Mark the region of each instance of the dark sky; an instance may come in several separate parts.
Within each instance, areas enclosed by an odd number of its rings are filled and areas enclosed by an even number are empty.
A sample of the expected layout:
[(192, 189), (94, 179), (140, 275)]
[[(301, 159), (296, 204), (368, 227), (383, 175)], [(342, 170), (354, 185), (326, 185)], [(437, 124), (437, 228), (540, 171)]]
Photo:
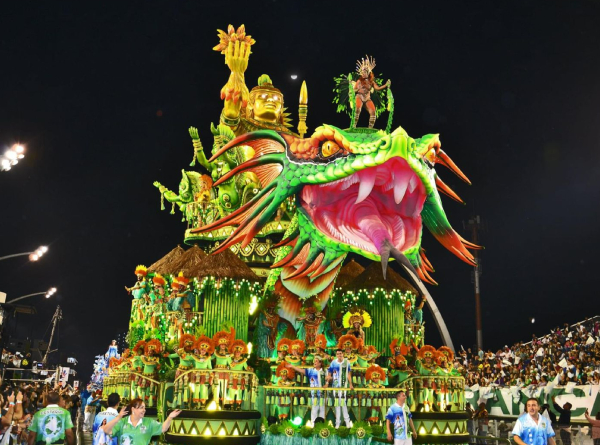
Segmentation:
[[(574, 322), (598, 313), (599, 258), (600, 126), (600, 3), (596, 1), (408, 2), (209, 2), (173, 0), (112, 2), (14, 2), (3, 9), (0, 24), (0, 144), (26, 143), (28, 156), (10, 172), (0, 172), (0, 256), (48, 245), (51, 251), (37, 265), (20, 258), (0, 262), (0, 289), (12, 298), (56, 286), (60, 292), (50, 300), (31, 298), (39, 314), (19, 318), (19, 335), (42, 336), (58, 303), (64, 309), (59, 348), (80, 360), (79, 370), (88, 378), (94, 355), (104, 352), (113, 337), (126, 330), (131, 297), (122, 288), (135, 282), (134, 267), (140, 263), (149, 265), (182, 241), (184, 226), (179, 217), (160, 211), (159, 192), (151, 185), (155, 179), (176, 190), (181, 172), (193, 158), (187, 127), (198, 126), (205, 146), (210, 145), (209, 124), (217, 121), (222, 105), (218, 94), (229, 75), (222, 56), (211, 48), (218, 43), (215, 29), (243, 23), (256, 40), (246, 77), (250, 89), (265, 72), (284, 93), (294, 117), (301, 80), (308, 81), (310, 129), (324, 123), (347, 127), (348, 117), (336, 114), (332, 101), (333, 76), (353, 70), (356, 60), (369, 53), (377, 59), (376, 71), (391, 79), (396, 105), (394, 124), (403, 126), (412, 137), (440, 132), (443, 148), (473, 181), (471, 188), (440, 166), (439, 175), (467, 201), (467, 207), (444, 199), (450, 222), (464, 235), (461, 224), (475, 212), (488, 223), (480, 239), (487, 248), (483, 253), (482, 297), (485, 347), (495, 348), (544, 333), (559, 323)], [(446, 251), (426, 232), (423, 243), (436, 270), (434, 277), (441, 285), (430, 290), (441, 311), (457, 346), (475, 343), (474, 302), (471, 268)], [(429, 343), (440, 345), (429, 318)]]

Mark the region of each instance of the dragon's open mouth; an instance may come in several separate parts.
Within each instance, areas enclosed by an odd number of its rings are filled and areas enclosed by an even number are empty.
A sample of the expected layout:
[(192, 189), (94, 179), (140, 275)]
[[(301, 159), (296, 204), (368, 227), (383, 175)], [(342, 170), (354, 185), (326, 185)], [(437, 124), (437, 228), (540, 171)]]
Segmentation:
[(301, 205), (309, 215), (319, 230), (342, 243), (354, 246), (376, 255), (380, 254), (382, 246), (386, 239), (401, 252), (418, 245), (422, 226), (421, 213), (426, 196), (424, 185), (402, 157), (395, 157), (381, 165), (365, 169), (340, 180), (320, 185), (305, 185), (301, 195)]

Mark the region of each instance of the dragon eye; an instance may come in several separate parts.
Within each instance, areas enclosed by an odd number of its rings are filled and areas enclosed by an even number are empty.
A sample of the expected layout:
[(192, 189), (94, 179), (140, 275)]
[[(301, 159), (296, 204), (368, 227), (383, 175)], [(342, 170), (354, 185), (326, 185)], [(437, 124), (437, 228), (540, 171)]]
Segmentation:
[(338, 144), (332, 141), (325, 141), (321, 147), (321, 155), (325, 158), (331, 157), (340, 151), (340, 148)]

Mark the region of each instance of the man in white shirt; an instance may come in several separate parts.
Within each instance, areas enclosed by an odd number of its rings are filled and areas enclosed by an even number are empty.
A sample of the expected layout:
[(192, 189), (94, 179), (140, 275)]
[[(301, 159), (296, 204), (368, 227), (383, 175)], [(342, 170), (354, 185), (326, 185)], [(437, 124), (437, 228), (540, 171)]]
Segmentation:
[[(396, 395), (396, 401), (388, 410), (386, 417), (386, 421), (387, 437), (388, 441), (394, 441), (394, 445), (412, 445), (412, 438), (417, 438), (417, 432), (412, 419), (412, 415), (405, 403), (406, 399), (406, 395), (404, 391), (399, 391)], [(408, 428), (409, 424), (412, 431), (412, 437), (409, 433)]]
[(111, 440), (110, 436), (106, 435), (100, 427), (101, 426), (105, 425), (113, 419), (118, 416), (118, 408), (120, 401), (120, 397), (118, 393), (113, 393), (108, 396), (107, 402), (108, 406), (106, 410), (101, 412), (95, 417), (92, 430), (93, 434), (93, 445), (113, 445), (117, 445), (117, 439), (116, 437)]
[[(336, 358), (330, 365), (328, 369), (327, 382), (325, 386), (327, 386), (331, 380), (333, 388), (348, 388), (353, 391), (351, 369), (351, 365), (345, 357), (342, 349), (336, 349)], [(341, 414), (343, 413), (344, 420), (347, 427), (351, 427), (347, 406), (346, 391), (333, 391), (334, 400), (336, 401), (335, 405), (336, 419), (336, 428), (339, 428), (341, 421)]]
[(555, 433), (552, 428), (550, 420), (539, 413), (539, 404), (537, 398), (529, 398), (526, 403), (526, 413), (520, 416), (516, 421), (515, 426), (512, 432), (514, 440), (517, 445), (556, 445), (554, 437)]

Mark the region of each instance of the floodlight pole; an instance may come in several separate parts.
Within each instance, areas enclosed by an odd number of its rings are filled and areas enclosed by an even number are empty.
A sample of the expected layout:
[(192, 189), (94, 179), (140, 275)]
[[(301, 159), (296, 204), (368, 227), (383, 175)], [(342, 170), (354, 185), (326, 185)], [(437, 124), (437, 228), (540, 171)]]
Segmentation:
[(43, 367), (45, 368), (47, 363), (47, 359), (50, 352), (55, 352), (56, 350), (52, 351), (50, 350), (52, 343), (52, 342), (56, 327), (58, 323), (62, 318), (62, 312), (60, 308), (60, 306), (57, 306), (56, 312), (54, 313), (52, 321), (53, 325), (49, 342), (48, 347), (44, 356), (42, 363), (43, 363)]
[[(476, 328), (476, 338), (477, 348), (483, 350), (482, 321), (481, 312), (480, 285), (480, 278), (481, 274), (480, 263), (478, 257), (478, 251), (474, 249), (473, 254), (476, 263), (474, 267), (473, 276), (475, 295)], [(468, 220), (466, 227), (472, 229), (472, 242), (477, 245), (478, 242), (478, 232), (482, 227), (482, 222), (480, 216), (477, 215)]]

